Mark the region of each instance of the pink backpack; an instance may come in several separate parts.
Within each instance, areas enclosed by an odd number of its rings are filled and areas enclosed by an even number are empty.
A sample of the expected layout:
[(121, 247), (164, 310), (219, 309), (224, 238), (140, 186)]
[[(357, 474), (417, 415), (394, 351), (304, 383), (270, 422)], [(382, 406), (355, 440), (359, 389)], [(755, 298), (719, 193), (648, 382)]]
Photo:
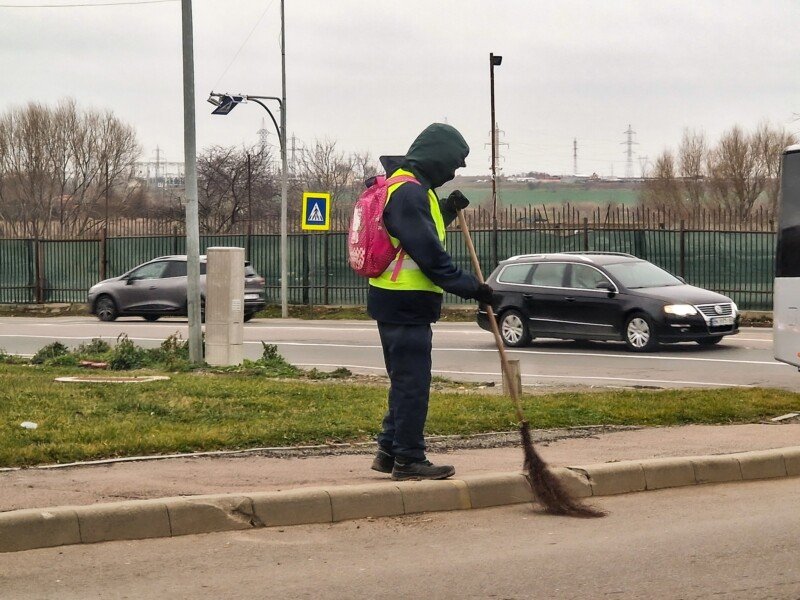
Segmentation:
[[(415, 177), (401, 175), (387, 179), (383, 176), (377, 176), (374, 182), (360, 196), (355, 204), (348, 237), (349, 264), (357, 274), (364, 277), (377, 277), (387, 269), (398, 253), (398, 248), (393, 245), (383, 222), (383, 213), (387, 199), (388, 188), (392, 185), (403, 182), (420, 183)], [(398, 260), (398, 265), (393, 274), (393, 281), (398, 277), (401, 260)]]

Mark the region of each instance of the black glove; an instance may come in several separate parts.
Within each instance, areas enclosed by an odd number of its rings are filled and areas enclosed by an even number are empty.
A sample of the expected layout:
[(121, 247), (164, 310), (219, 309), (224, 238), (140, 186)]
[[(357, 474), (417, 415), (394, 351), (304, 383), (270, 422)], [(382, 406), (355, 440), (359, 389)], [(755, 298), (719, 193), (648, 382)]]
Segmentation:
[(468, 207), (470, 201), (465, 197), (461, 191), (455, 190), (446, 198), (445, 203), (447, 208), (454, 212), (462, 210)]
[(475, 299), (482, 304), (493, 306), (495, 299), (495, 294), (491, 287), (484, 283), (480, 283), (474, 295)]

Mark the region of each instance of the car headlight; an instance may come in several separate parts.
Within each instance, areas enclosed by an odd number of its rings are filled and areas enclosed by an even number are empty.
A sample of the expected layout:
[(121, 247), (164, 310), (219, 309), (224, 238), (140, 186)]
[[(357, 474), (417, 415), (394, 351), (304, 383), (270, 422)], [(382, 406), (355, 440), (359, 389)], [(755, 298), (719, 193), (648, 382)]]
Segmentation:
[(734, 316), (735, 315), (738, 314), (739, 311), (738, 306), (735, 302), (731, 302)]
[(689, 316), (696, 315), (698, 311), (694, 306), (686, 304), (678, 304), (674, 305), (667, 305), (663, 308), (665, 313), (677, 316)]

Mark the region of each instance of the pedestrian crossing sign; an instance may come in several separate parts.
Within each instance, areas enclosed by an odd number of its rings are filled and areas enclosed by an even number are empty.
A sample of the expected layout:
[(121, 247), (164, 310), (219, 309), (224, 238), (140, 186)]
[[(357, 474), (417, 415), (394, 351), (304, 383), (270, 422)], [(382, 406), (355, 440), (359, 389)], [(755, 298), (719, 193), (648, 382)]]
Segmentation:
[(330, 230), (330, 212), (331, 202), (329, 193), (309, 192), (303, 193), (302, 219), (301, 228), (304, 230)]

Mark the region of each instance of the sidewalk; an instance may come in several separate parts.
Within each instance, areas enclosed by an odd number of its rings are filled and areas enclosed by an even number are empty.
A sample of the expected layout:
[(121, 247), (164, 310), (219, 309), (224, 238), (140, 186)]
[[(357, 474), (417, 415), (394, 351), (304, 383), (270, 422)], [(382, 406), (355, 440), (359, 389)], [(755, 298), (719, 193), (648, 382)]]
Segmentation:
[[(186, 458), (50, 470), (33, 469), (0, 473), (0, 511), (175, 496), (284, 490), (305, 487), (373, 483), (388, 481), (387, 476), (370, 471), (371, 454), (366, 454), (285, 458), (250, 456), (215, 458)], [(691, 426), (632, 430), (601, 433), (589, 437), (565, 439), (537, 445), (543, 456), (553, 466), (567, 466), (640, 459), (734, 453), (800, 445), (800, 423), (778, 425)], [(521, 468), (522, 456), (520, 447), (456, 450), (443, 454), (431, 453), (430, 458), (436, 462), (447, 462), (456, 466), (457, 477), (511, 471)]]

